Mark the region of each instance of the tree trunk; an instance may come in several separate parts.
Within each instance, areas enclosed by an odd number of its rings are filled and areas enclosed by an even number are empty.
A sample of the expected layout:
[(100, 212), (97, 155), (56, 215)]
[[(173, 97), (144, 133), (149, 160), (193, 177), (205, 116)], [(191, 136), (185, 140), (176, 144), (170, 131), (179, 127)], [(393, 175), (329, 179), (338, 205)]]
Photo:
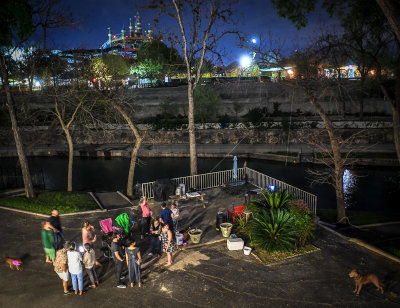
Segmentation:
[(46, 50), (47, 46), (46, 47), (47, 35), (47, 29), (46, 27), (42, 27), (43, 33), (43, 49)]
[(346, 217), (344, 201), (343, 182), (343, 170), (341, 162), (341, 156), (339, 140), (338, 136), (336, 136), (332, 122), (326, 114), (316, 99), (311, 99), (311, 104), (315, 107), (317, 111), (324, 123), (328, 133), (331, 147), (333, 155), (333, 161), (335, 169), (335, 189), (336, 193), (337, 213), (337, 220), (342, 221)]
[(68, 171), (67, 190), (68, 192), (72, 192), (73, 186), (72, 188), (73, 170), (74, 148), (74, 147), (71, 134), (70, 135), (69, 129), (65, 128), (64, 130), (68, 144), (68, 151), (69, 149), (68, 158)]
[(15, 112), (14, 108), (14, 104), (13, 100), (9, 86), (8, 79), (5, 62), (5, 57), (3, 56), (1, 60), (1, 73), (6, 94), (6, 103), (9, 113), (11, 121), (14, 138), (20, 165), (23, 177), (25, 192), (25, 196), (28, 198), (34, 198), (35, 196), (27, 159), (24, 151), (23, 144), (20, 134)]
[(400, 42), (400, 17), (399, 19), (400, 13), (400, 5), (398, 0), (376, 0), (376, 1), (381, 8), (384, 14), (388, 20), (399, 42)]
[(118, 103), (112, 102), (113, 106), (122, 116), (127, 123), (134, 134), (136, 139), (135, 144), (132, 150), (131, 154), (131, 158), (128, 176), (127, 185), (127, 194), (129, 197), (133, 197), (133, 187), (134, 173), (138, 152), (139, 150), (142, 142), (144, 138), (141, 137), (135, 125), (127, 112)]
[(136, 139), (136, 141), (131, 153), (131, 157), (129, 171), (128, 175), (127, 188), (127, 196), (132, 197), (133, 197), (133, 186), (134, 174), (136, 163), (138, 153), (142, 142), (142, 138), (138, 138), (140, 139)]
[(337, 220), (339, 223), (343, 223), (346, 218), (345, 207), (344, 200), (343, 179), (343, 172), (342, 168), (336, 168), (335, 166), (335, 186), (336, 184), (335, 191), (336, 195), (337, 211)]
[(394, 141), (397, 155), (399, 163), (400, 163), (400, 118), (399, 109), (395, 107), (392, 103), (391, 105), (393, 122), (393, 129)]
[(382, 80), (378, 79), (379, 81), (380, 87), (384, 95), (389, 102), (392, 111), (393, 127), (393, 132), (395, 148), (399, 163), (400, 163), (400, 78), (397, 78), (397, 80), (395, 86), (395, 92), (394, 97), (390, 94)]
[(196, 146), (195, 131), (194, 110), (194, 90), (192, 85), (191, 82), (188, 82), (188, 125), (189, 135), (190, 157), (190, 165), (191, 175), (195, 175), (198, 173), (197, 166), (197, 157)]

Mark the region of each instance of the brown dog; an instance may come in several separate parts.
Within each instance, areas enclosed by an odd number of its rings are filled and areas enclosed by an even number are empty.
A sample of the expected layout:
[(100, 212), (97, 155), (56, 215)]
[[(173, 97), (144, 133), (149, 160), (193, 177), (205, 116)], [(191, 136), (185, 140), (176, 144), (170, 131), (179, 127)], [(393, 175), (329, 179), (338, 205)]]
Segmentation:
[(358, 297), (364, 283), (365, 284), (372, 283), (377, 287), (377, 291), (381, 290), (381, 294), (385, 293), (384, 292), (382, 286), (382, 284), (379, 279), (375, 274), (370, 274), (362, 276), (355, 270), (352, 270), (349, 274), (349, 278), (354, 278), (356, 287), (354, 291), (353, 291)]
[(22, 261), (19, 259), (13, 259), (5, 256), (6, 262), (12, 270), (22, 271)]

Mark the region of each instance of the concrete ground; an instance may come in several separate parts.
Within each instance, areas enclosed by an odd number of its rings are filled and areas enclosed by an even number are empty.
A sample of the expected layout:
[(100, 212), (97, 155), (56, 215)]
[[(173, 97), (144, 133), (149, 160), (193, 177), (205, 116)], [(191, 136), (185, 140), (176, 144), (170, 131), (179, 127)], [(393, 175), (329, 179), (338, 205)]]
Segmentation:
[[(0, 269), (0, 307), (75, 307), (80, 304), (89, 307), (109, 307), (130, 305), (140, 307), (160, 306), (167, 307), (400, 307), (400, 287), (399, 283), (400, 265), (380, 257), (321, 228), (317, 230), (313, 243), (319, 251), (287, 260), (268, 266), (261, 264), (251, 256), (245, 256), (240, 252), (229, 252), (225, 243), (175, 252), (175, 264), (167, 269), (163, 267), (165, 256), (159, 260), (147, 257), (149, 249), (149, 238), (138, 242), (145, 259), (142, 271), (143, 287), (120, 289), (115, 287), (114, 269), (113, 262), (100, 257), (103, 264), (98, 270), (100, 278), (100, 287), (93, 290), (87, 288), (88, 279), (85, 275), (85, 292), (82, 297), (74, 295), (63, 296), (61, 282), (50, 264), (46, 264), (40, 236), (40, 218), (12, 212), (0, 210), (1, 254), (16, 257), (22, 257), (24, 262), (24, 271), (20, 272), (11, 271), (4, 262)], [(230, 194), (219, 193), (216, 200), (206, 210), (200, 205), (182, 207), (183, 219), (192, 226), (207, 227), (202, 243), (212, 238), (222, 238), (213, 229), (215, 222), (215, 207), (231, 204)], [(137, 221), (138, 210), (125, 209), (106, 212), (72, 216), (62, 218), (67, 239), (80, 241), (80, 229), (84, 219), (89, 219), (98, 229), (98, 220), (110, 217), (114, 218), (122, 212), (126, 212)], [(379, 294), (372, 285), (364, 286), (358, 298), (353, 292), (354, 284), (347, 274), (354, 268), (364, 274), (372, 272), (378, 275), (385, 283), (385, 294)], [(205, 225), (199, 213), (205, 214), (209, 223)], [(153, 203), (152, 208), (153, 212), (159, 211), (159, 204)], [(100, 255), (100, 239), (95, 246), (97, 254)], [(241, 195), (231, 197), (240, 203)]]

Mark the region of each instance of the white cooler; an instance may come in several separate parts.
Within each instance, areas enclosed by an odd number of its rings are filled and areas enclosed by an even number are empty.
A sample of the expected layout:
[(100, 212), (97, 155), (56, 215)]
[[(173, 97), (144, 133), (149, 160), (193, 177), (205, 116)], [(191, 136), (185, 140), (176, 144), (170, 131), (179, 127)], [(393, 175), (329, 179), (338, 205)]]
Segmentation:
[(231, 238), (227, 239), (227, 248), (230, 250), (242, 250), (244, 246), (244, 241), (240, 238)]

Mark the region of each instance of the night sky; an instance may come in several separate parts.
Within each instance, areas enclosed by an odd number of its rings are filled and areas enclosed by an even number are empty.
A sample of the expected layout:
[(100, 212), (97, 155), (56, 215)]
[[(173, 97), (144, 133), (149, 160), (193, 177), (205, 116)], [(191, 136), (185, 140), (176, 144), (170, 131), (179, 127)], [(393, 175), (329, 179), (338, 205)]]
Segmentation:
[[(135, 5), (135, 1), (117, 0), (69, 0), (67, 2), (75, 18), (84, 21), (79, 27), (72, 29), (55, 30), (51, 29), (48, 31), (49, 37), (47, 45), (55, 49), (86, 48), (97, 48), (107, 40), (108, 28), (110, 26), (113, 33), (119, 33), (123, 24), (128, 31), (130, 16), (133, 21), (140, 4)], [(280, 39), (286, 53), (304, 45), (318, 28), (338, 25), (337, 21), (331, 19), (321, 8), (309, 15), (309, 23), (307, 28), (298, 31), (291, 22), (278, 16), (270, 1), (255, 0), (251, 1), (240, 0), (236, 7), (237, 13), (235, 17), (238, 29), (252, 36), (258, 37), (260, 33), (266, 37), (270, 32), (276, 38)], [(238, 59), (247, 51), (238, 49), (236, 41), (232, 39), (226, 39), (223, 43), (227, 52), (224, 58), (224, 65)], [(143, 31), (148, 29), (147, 23), (152, 23), (154, 13), (149, 10), (140, 10)], [(172, 27), (162, 20), (158, 28)], [(37, 35), (41, 35), (39, 30)]]

